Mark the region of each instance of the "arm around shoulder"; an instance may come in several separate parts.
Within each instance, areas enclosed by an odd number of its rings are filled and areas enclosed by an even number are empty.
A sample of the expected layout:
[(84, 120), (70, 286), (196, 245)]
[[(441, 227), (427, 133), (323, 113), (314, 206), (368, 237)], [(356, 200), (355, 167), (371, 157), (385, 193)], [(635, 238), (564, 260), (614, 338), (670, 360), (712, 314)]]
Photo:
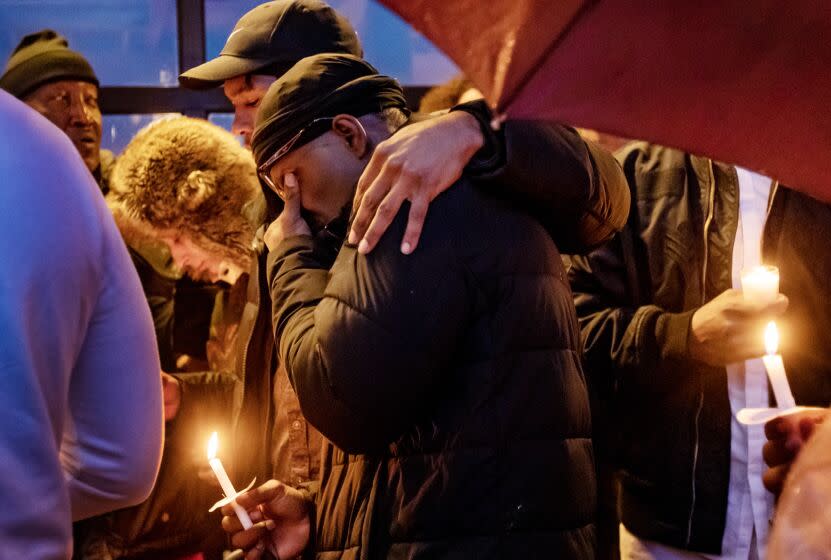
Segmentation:
[(484, 102), (475, 102), (456, 107), (478, 118), (485, 140), (485, 146), (467, 168), (471, 175), (500, 195), (512, 199), (527, 209), (544, 224), (563, 253), (583, 254), (607, 241), (625, 225), (629, 210), (630, 195), (624, 174), (614, 157), (602, 148), (582, 138), (574, 129), (560, 124), (526, 120), (507, 120), (498, 131), (491, 128), (492, 115)]

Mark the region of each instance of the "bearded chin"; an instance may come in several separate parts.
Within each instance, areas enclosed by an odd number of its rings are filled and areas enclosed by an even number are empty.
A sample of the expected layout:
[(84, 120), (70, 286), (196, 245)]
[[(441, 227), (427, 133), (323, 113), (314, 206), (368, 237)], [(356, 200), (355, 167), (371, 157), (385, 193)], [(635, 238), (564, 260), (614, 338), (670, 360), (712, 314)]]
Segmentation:
[(316, 235), (326, 228), (338, 230), (343, 229), (349, 220), (352, 206), (351, 201), (344, 206), (336, 217), (330, 220), (323, 218), (304, 209), (301, 209), (301, 216), (306, 222), (311, 230), (313, 235)]
[(308, 225), (311, 230), (313, 234), (316, 234), (325, 228), (326, 222), (318, 216), (304, 209), (301, 209), (301, 215)]

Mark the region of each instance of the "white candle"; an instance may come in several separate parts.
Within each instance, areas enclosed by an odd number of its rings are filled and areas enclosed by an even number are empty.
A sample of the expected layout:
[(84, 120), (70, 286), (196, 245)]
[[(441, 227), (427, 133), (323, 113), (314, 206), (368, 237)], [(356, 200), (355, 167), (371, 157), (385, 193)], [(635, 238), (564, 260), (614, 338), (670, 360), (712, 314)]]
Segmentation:
[(763, 304), (775, 301), (779, 291), (779, 272), (777, 267), (767, 265), (754, 267), (742, 270), (741, 277), (742, 292), (745, 299), (759, 302)]
[(778, 344), (778, 332), (775, 323), (772, 321), (768, 323), (765, 333), (765, 342), (767, 354), (762, 358), (776, 399), (778, 409), (785, 409), (792, 408), (796, 406), (786, 375), (781, 355), (777, 354)]
[(232, 499), (231, 503), (244, 529), (248, 529), (253, 526), (252, 522), (246, 510), (234, 501), (237, 494), (235, 489), (226, 472), (220, 460), (216, 455), (218, 444), (218, 437), (216, 432), (213, 432), (208, 445), (208, 457), (209, 463), (217, 478), (226, 496)]

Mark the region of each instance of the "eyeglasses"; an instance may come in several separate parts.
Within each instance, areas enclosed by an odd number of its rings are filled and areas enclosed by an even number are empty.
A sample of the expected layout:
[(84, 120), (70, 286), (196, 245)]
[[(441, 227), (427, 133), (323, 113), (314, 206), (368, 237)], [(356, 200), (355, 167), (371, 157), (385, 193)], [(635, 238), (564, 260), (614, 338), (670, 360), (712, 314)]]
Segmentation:
[(273, 154), (268, 160), (258, 167), (257, 171), (260, 178), (264, 182), (283, 200), (285, 191), (281, 183), (277, 184), (272, 179), (270, 175), (270, 171), (277, 161), (286, 155), (293, 149), (301, 147), (324, 133), (330, 128), (333, 117), (321, 117), (313, 120), (294, 135)]

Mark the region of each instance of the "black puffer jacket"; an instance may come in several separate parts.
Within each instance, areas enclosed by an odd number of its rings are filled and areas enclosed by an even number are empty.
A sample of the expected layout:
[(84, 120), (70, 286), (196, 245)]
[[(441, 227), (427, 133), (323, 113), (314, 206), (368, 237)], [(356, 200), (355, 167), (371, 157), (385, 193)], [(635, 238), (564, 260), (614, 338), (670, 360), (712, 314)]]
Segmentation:
[(343, 246), (330, 273), (309, 236), (286, 239), (269, 257), (269, 276), (280, 355), (290, 373), (306, 418), (334, 443), (325, 458), (317, 504), (316, 547), (318, 558), (594, 558), (595, 485), (587, 391), (580, 363), (577, 322), (559, 253), (544, 229), (531, 218), (486, 195), (464, 179), (432, 203), (418, 249), (410, 256), (401, 255), (399, 247), (408, 211), (404, 208), (372, 254), (361, 257), (352, 246)]
[[(477, 186), (533, 215), (543, 226), (557, 245), (571, 252), (583, 253), (609, 239), (625, 225), (629, 207), (629, 191), (622, 170), (612, 155), (580, 137), (574, 129), (560, 125), (530, 121), (508, 121), (497, 131), (491, 129), (493, 115), (482, 100), (461, 105), (454, 109), (467, 112), (476, 118), (485, 138), (485, 145), (467, 165), (466, 174), (477, 179)], [(265, 258), (261, 254), (251, 272), (245, 307), (240, 322), (235, 371), (239, 379), (230, 408), (235, 420), (233, 462), (228, 465), (235, 480), (245, 481), (272, 476), (294, 485), (314, 480), (319, 469), (317, 451), (320, 436), (298, 412), (296, 400), (286, 385), (287, 376), (281, 363), (275, 359), (271, 319), (271, 303), (267, 293)], [(327, 228), (326, 250), (320, 253), (320, 264), (332, 265), (345, 232)], [(282, 208), (282, 203), (267, 187), (266, 198), (275, 214)]]

